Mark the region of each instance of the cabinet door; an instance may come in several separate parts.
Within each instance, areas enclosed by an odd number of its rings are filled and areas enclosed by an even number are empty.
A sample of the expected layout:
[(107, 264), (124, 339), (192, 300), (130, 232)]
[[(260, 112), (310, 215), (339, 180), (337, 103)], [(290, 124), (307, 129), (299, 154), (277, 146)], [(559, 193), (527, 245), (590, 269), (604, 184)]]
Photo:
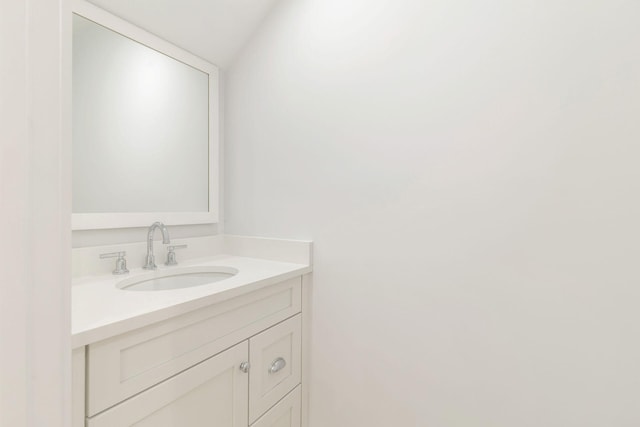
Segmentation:
[(248, 423), (247, 415), (248, 409), (248, 376), (239, 369), (241, 363), (247, 361), (249, 344), (245, 341), (139, 394), (106, 411), (88, 419), (87, 427), (174, 427), (178, 426), (199, 427), (246, 427)]
[(297, 313), (301, 311), (301, 277), (296, 278), (215, 304), (89, 345), (87, 351), (87, 416), (93, 416), (175, 375)]
[(261, 333), (250, 339), (250, 401), (249, 422), (253, 422), (297, 386), (301, 380), (301, 316), (297, 315)]
[(254, 423), (252, 427), (301, 427), (301, 387), (300, 385), (279, 402), (265, 414)]

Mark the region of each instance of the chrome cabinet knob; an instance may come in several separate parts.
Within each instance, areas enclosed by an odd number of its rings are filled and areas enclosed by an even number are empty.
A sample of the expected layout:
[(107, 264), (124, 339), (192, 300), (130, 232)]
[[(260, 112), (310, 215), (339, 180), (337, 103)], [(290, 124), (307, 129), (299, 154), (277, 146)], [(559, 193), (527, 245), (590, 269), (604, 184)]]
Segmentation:
[(269, 369), (269, 374), (274, 374), (278, 372), (283, 369), (286, 365), (286, 361), (284, 358), (280, 357), (273, 361)]
[(239, 369), (244, 373), (248, 373), (250, 369), (250, 363), (245, 361), (241, 363)]
[(111, 258), (117, 258), (116, 262), (116, 266), (112, 273), (112, 274), (116, 275), (120, 275), (129, 273), (129, 270), (127, 268), (125, 256), (126, 256), (126, 251), (121, 251), (117, 252), (100, 254), (100, 259)]

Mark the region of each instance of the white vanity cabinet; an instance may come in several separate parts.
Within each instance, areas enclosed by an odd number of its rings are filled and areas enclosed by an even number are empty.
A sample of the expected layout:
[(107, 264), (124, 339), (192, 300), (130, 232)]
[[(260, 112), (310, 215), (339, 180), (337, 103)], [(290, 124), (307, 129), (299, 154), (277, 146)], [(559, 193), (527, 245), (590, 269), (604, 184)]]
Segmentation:
[(75, 427), (128, 427), (133, 426), (174, 427), (246, 427), (252, 425), (260, 427), (301, 427), (300, 409), (302, 358), (302, 277), (297, 277), (246, 294), (88, 345), (84, 351), (74, 351), (74, 401)]
[(249, 358), (251, 369), (251, 373), (249, 377), (249, 396), (250, 400), (249, 415), (250, 424), (255, 422), (260, 416), (300, 383), (301, 379), (301, 323), (299, 315), (273, 327), (250, 339), (250, 353)]
[(301, 427), (301, 417), (299, 416), (301, 412), (301, 386), (298, 386), (252, 425), (252, 427)]
[(87, 427), (114, 427), (118, 426), (161, 427), (187, 426), (192, 427), (208, 427), (213, 425), (223, 427), (247, 427), (248, 387), (247, 375), (237, 368), (246, 360), (248, 346), (246, 341), (226, 351), (203, 362), (163, 382), (158, 385), (123, 402), (111, 409), (105, 411), (87, 420)]

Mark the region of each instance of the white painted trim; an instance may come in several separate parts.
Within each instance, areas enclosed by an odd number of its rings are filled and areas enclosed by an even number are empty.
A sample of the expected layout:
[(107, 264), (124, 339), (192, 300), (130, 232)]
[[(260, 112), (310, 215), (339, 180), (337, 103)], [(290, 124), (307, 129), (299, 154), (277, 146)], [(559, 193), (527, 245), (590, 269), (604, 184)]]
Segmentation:
[(84, 0), (74, 0), (73, 5), (73, 12), (100, 25), (108, 28), (122, 35), (161, 53), (171, 57), (203, 72), (209, 74), (215, 74), (216, 79), (218, 75), (216, 66), (201, 58), (147, 31)]
[(312, 337), (311, 333), (312, 329), (311, 326), (313, 313), (312, 310), (313, 306), (312, 302), (313, 288), (313, 275), (310, 273), (302, 276), (302, 285), (301, 289), (302, 299), (302, 334), (301, 353), (302, 363), (301, 386), (301, 427), (308, 427), (310, 422), (310, 396), (311, 374)]
[(217, 223), (217, 215), (213, 212), (182, 212), (154, 213), (150, 212), (148, 213), (100, 213), (92, 214), (88, 213), (78, 214), (72, 214), (72, 230), (79, 230), (107, 229), (122, 228), (132, 228), (136, 227), (147, 226), (156, 221), (160, 221), (167, 225), (202, 224)]
[(85, 401), (86, 397), (85, 393), (86, 375), (85, 364), (86, 366), (86, 354), (85, 347), (83, 346), (73, 350), (72, 355), (72, 418), (71, 427), (84, 427), (85, 422)]
[(70, 100), (67, 83), (70, 72), (68, 53), (70, 10), (67, 0), (25, 0), (2, 2), (0, 17), (0, 47), (2, 67), (0, 114), (0, 198), (2, 206), (0, 231), (5, 243), (0, 250), (2, 277), (0, 284), (0, 426), (30, 426), (69, 427), (71, 423), (71, 355), (70, 319), (71, 245), (70, 220), (71, 208), (69, 166), (70, 158), (68, 105)]
[(83, 230), (139, 227), (148, 225), (155, 221), (160, 221), (168, 225), (205, 224), (217, 223), (220, 219), (219, 210), (220, 185), (221, 181), (220, 166), (220, 137), (219, 133), (220, 123), (220, 97), (219, 71), (216, 66), (189, 52), (83, 0), (73, 0), (73, 13), (83, 17), (161, 53), (208, 74), (209, 78), (209, 212), (133, 213), (90, 213), (72, 214), (72, 230)]

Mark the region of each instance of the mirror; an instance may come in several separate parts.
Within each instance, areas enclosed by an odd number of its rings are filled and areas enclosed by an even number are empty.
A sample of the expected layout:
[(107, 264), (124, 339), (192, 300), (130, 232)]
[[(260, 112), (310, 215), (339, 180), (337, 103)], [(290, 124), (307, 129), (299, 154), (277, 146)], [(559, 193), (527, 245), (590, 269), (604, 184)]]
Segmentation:
[(94, 6), (83, 3), (73, 16), (73, 114), (72, 143), (73, 229), (88, 229), (145, 226), (157, 220), (170, 224), (216, 223), (218, 174), (217, 160), (217, 71), (214, 66)]

